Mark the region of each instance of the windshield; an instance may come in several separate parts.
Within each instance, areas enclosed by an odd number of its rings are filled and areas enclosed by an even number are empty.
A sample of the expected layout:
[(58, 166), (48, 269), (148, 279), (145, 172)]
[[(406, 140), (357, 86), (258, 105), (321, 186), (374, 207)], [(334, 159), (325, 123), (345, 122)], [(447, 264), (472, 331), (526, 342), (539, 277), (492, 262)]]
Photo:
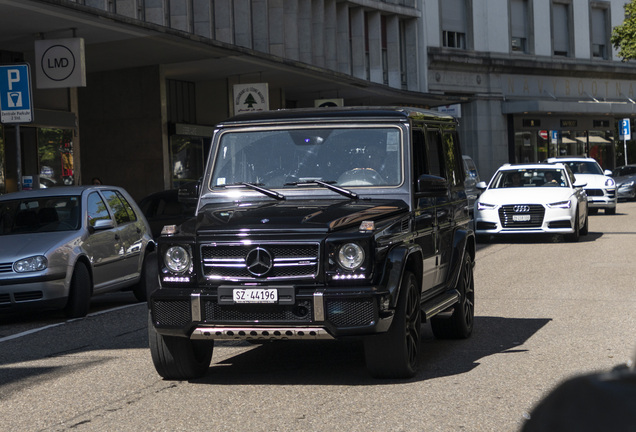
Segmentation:
[(491, 189), (502, 188), (527, 187), (568, 187), (567, 175), (563, 169), (553, 169), (549, 168), (533, 169), (520, 169), (515, 170), (507, 169), (498, 172), (492, 182)]
[(315, 184), (316, 180), (344, 187), (397, 186), (402, 182), (400, 141), (402, 131), (397, 127), (344, 127), (332, 126), (328, 128), (287, 129), (227, 132), (220, 137), (210, 188), (216, 188), (248, 183), (268, 188), (288, 188), (306, 184)]
[(58, 231), (66, 231), (77, 230), (80, 225), (79, 210), (80, 196), (51, 197), (51, 196), (18, 200), (0, 201), (0, 235)]
[(579, 162), (581, 161), (572, 161), (568, 162), (562, 162), (566, 165), (568, 165), (574, 174), (588, 174), (603, 175), (603, 171), (597, 162), (593, 161)]

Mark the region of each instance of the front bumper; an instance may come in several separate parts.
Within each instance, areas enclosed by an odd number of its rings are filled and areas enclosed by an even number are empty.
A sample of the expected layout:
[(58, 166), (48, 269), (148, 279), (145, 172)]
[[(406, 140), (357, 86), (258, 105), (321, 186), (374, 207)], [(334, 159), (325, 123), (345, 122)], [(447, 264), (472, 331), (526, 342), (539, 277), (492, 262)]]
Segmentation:
[(219, 300), (216, 289), (204, 290), (162, 288), (152, 293), (148, 302), (154, 327), (159, 334), (187, 337), (194, 339), (238, 339), (242, 340), (283, 339), (325, 339), (372, 334), (388, 330), (393, 316), (393, 311), (387, 308), (389, 294), (374, 287), (345, 287), (324, 289), (295, 288), (291, 299), (274, 304), (264, 303), (235, 303)]
[(476, 211), (475, 216), (475, 234), (480, 235), (511, 234), (544, 233), (559, 234), (569, 234), (574, 232), (574, 227), (575, 213), (573, 209), (549, 208), (543, 208), (539, 205), (530, 205), (533, 209), (529, 220), (516, 219), (518, 215), (513, 213), (508, 207), (515, 207), (513, 206), (503, 206), (507, 208), (497, 207), (493, 209)]
[(636, 186), (619, 186), (618, 189), (618, 199), (627, 199), (631, 200), (636, 198)]
[(611, 209), (616, 208), (617, 202), (617, 188), (606, 188), (604, 189), (585, 189), (587, 194), (588, 200), (588, 207), (590, 208)]
[(46, 278), (20, 278), (0, 280), (0, 311), (6, 311), (11, 312), (16, 311), (53, 309), (64, 307), (67, 301), (68, 295), (68, 287), (64, 276), (51, 276)]

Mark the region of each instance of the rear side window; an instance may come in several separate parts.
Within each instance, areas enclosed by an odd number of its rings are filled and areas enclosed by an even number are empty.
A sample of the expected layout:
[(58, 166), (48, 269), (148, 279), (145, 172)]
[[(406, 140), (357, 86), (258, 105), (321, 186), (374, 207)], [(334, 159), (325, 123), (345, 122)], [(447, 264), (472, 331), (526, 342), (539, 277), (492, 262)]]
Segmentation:
[(131, 206), (121, 193), (114, 191), (109, 190), (107, 191), (102, 191), (107, 201), (115, 216), (115, 219), (118, 225), (137, 220), (135, 213)]
[(459, 150), (458, 141), (456, 134), (446, 132), (443, 136), (443, 146), (445, 163), (447, 168), (448, 180), (452, 186), (458, 186), (463, 184), (465, 177), (463, 166), (463, 160)]
[(427, 130), (428, 154), (428, 161), (429, 173), (436, 176), (441, 177), (446, 177), (443, 167), (441, 156), (441, 133), (437, 130)]
[(89, 225), (94, 227), (96, 220), (109, 219), (111, 218), (106, 205), (99, 194), (97, 192), (93, 192), (88, 196), (87, 203), (87, 209)]

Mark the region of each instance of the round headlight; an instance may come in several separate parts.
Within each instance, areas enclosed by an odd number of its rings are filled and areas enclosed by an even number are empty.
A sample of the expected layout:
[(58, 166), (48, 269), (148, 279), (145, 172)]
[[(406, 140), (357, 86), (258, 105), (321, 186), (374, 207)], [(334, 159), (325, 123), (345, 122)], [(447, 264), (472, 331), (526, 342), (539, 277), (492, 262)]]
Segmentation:
[(347, 243), (340, 248), (338, 254), (338, 261), (340, 265), (344, 268), (348, 270), (354, 270), (358, 268), (363, 263), (365, 256), (364, 250), (358, 244), (352, 243)]
[(180, 246), (172, 246), (165, 252), (164, 257), (166, 266), (172, 271), (177, 273), (181, 273), (189, 269), (191, 264), (191, 259), (189, 254), (187, 250)]
[(46, 257), (42, 256), (35, 256), (16, 261), (14, 264), (14, 271), (18, 273), (26, 272), (41, 271), (46, 269), (48, 264)]

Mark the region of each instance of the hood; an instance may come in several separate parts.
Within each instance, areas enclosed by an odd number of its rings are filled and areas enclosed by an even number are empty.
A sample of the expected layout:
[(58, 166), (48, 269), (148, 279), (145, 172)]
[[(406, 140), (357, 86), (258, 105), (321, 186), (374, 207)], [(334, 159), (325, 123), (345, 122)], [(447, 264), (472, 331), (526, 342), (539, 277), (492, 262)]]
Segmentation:
[(403, 200), (375, 200), (304, 200), (274, 201), (247, 203), (211, 204), (206, 206), (197, 213), (197, 233), (214, 232), (294, 231), (313, 232), (330, 232), (359, 226), (362, 221), (372, 220), (376, 221), (388, 217), (407, 212), (409, 208)]
[(53, 251), (62, 245), (67, 243), (79, 236), (78, 231), (60, 231), (58, 232), (47, 232), (4, 235), (0, 236), (0, 262), (11, 262), (17, 259), (38, 255), (48, 255), (49, 251)]
[(603, 188), (607, 187), (605, 184), (606, 180), (612, 178), (607, 176), (598, 174), (574, 174), (578, 181), (582, 181), (587, 183), (584, 189), (590, 189)]
[(496, 205), (525, 204), (547, 204), (567, 200), (573, 195), (573, 190), (566, 187), (527, 187), (525, 188), (511, 188), (489, 189), (482, 193), (478, 200), (480, 202)]

